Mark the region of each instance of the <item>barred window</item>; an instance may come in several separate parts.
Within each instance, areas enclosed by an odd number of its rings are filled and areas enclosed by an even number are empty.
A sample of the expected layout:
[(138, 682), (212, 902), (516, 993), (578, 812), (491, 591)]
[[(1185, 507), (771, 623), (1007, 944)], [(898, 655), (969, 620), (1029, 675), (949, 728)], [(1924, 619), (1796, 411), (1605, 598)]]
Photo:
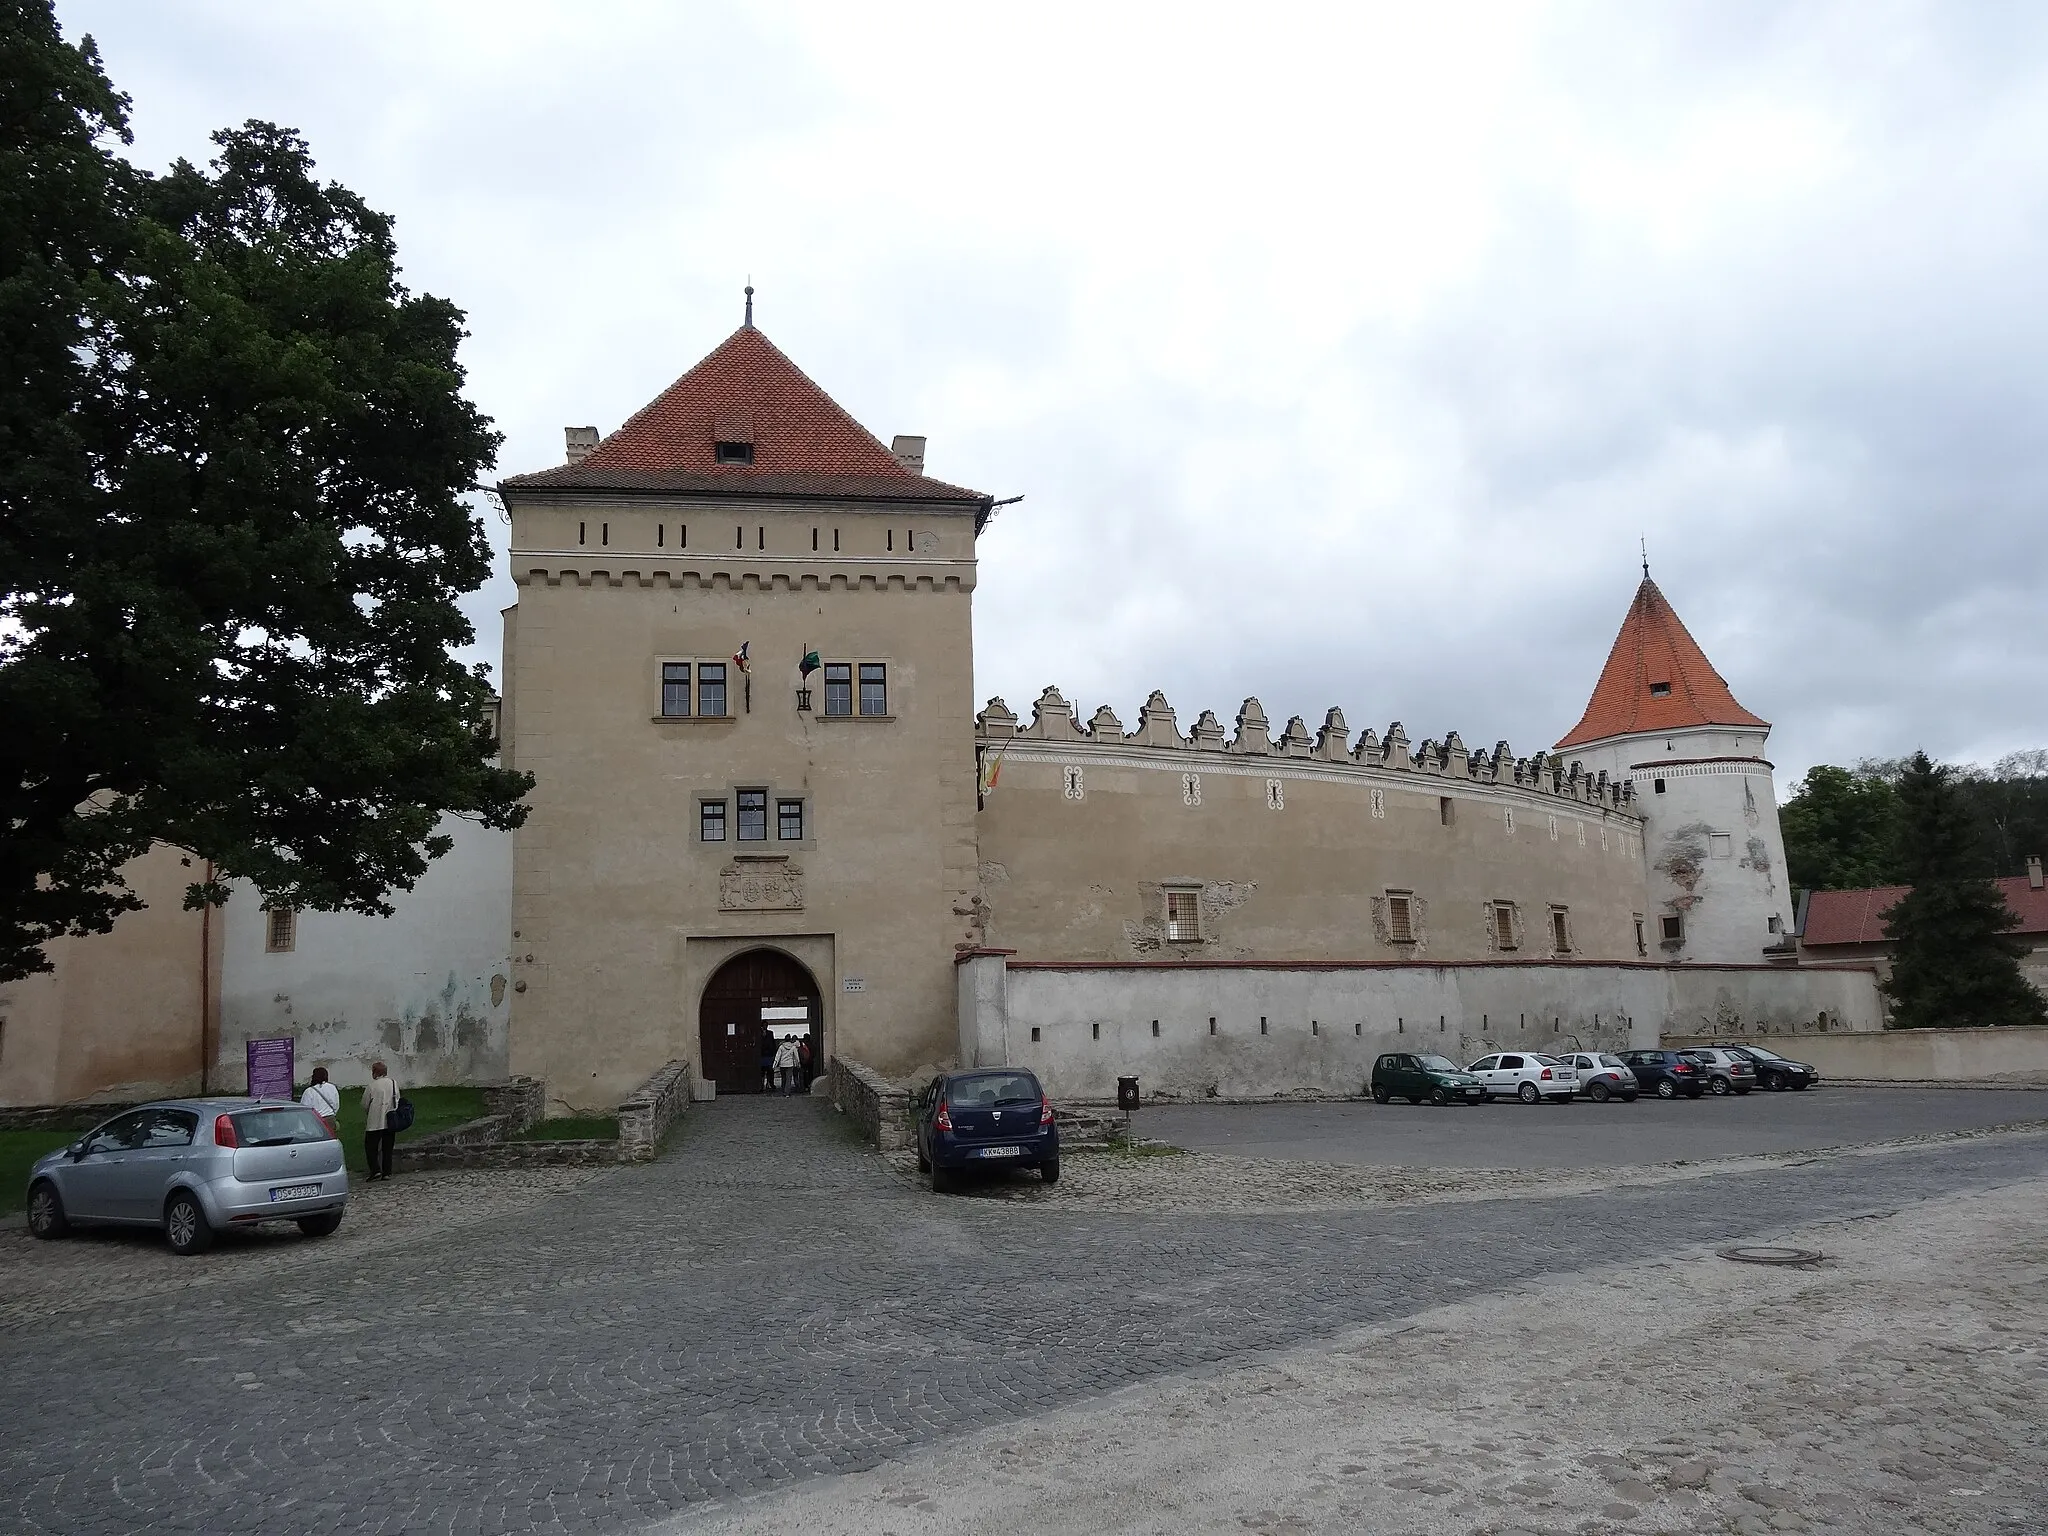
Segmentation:
[(1572, 948), (1567, 908), (1553, 908), (1550, 913), (1554, 952), (1561, 954), (1571, 953)]
[(662, 693), (661, 700), (661, 714), (665, 717), (688, 717), (691, 713), (691, 668), (689, 663), (663, 663), (661, 670)]
[(1198, 892), (1190, 890), (1167, 891), (1167, 936), (1170, 941), (1199, 941), (1201, 937), (1200, 926)]
[(267, 913), (266, 948), (267, 952), (288, 952), (294, 950), (296, 934), (296, 908), (273, 908)]
[(767, 791), (758, 789), (743, 789), (736, 792), (737, 812), (737, 838), (741, 841), (764, 841), (767, 837)]
[(1401, 944), (1414, 942), (1414, 933), (1411, 895), (1406, 893), (1388, 893), (1386, 904), (1389, 936), (1392, 943)]
[(865, 715), (884, 715), (888, 714), (886, 675), (886, 666), (879, 663), (862, 663), (859, 668), (860, 680), (860, 714)]
[(804, 836), (804, 802), (800, 799), (778, 799), (777, 804), (777, 834), (779, 840), (802, 840)]
[(1496, 944), (1497, 948), (1504, 951), (1511, 951), (1517, 948), (1514, 929), (1514, 909), (1511, 902), (1496, 902), (1492, 910)]
[(846, 663), (827, 663), (824, 668), (825, 676), (825, 715), (830, 716), (848, 716), (852, 714), (852, 666)]
[(721, 799), (700, 801), (700, 839), (706, 842), (723, 842), (727, 838), (727, 803)]
[(705, 717), (721, 717), (727, 715), (726, 688), (727, 667), (725, 663), (702, 663), (697, 666), (698, 712)]

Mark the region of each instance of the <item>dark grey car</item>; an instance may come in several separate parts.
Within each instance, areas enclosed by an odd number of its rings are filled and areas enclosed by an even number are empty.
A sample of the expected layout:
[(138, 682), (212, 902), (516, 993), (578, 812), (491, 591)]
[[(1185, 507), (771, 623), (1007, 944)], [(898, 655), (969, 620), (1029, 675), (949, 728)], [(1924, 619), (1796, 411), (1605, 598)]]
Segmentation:
[(301, 1104), (239, 1097), (159, 1101), (116, 1115), (65, 1148), (44, 1156), (31, 1169), (26, 1203), (30, 1230), (39, 1238), (60, 1238), (72, 1224), (104, 1223), (161, 1227), (175, 1253), (194, 1254), (209, 1248), (217, 1231), (231, 1226), (289, 1219), (310, 1236), (324, 1236), (339, 1228), (349, 1194), (342, 1147), (332, 1124)]

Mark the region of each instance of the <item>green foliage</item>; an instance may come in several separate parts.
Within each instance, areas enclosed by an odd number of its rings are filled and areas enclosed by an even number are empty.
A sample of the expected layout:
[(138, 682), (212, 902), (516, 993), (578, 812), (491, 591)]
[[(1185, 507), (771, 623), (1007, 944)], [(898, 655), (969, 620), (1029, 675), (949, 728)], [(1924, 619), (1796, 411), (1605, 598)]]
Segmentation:
[[(472, 1087), (414, 1087), (401, 1085), (401, 1093), (415, 1105), (415, 1123), (395, 1138), (395, 1144), (401, 1146), (421, 1136), (449, 1129), (484, 1116), (482, 1090)], [(354, 1174), (366, 1171), (362, 1142), (364, 1127), (360, 1088), (342, 1089), (337, 1128), (343, 1144), (346, 1167)], [(303, 1084), (294, 1093), (304, 1093)]]
[(68, 1145), (81, 1134), (75, 1130), (0, 1130), (0, 1216), (24, 1209), (29, 1172), (35, 1162), (48, 1153)]
[(493, 461), (499, 437), (462, 394), (462, 313), (399, 284), (391, 221), (344, 188), (316, 180), (306, 144), (288, 130), (257, 122), (219, 133), (209, 171), (181, 162), (160, 178), (128, 168), (105, 145), (123, 132), (122, 109), (89, 47), (63, 45), (45, 0), (0, 0), (7, 142), (0, 144), (0, 344), (24, 363), (0, 389), (0, 789), (0, 981), (47, 968), (40, 945), (58, 934), (104, 931), (138, 900), (120, 884), (119, 867), (161, 841), (213, 862), (215, 879), (189, 888), (187, 905), (223, 899), (226, 877), (252, 880), (265, 903), (389, 915), (388, 890), (409, 888), (451, 841), (435, 829), (445, 813), (506, 829), (522, 822), (528, 777), (494, 765), (485, 670), (460, 667), (450, 652), (474, 638), (454, 599), (487, 578), (489, 549), (465, 497)]
[(1896, 849), (1898, 794), (1892, 785), (1880, 777), (1822, 764), (1808, 771), (1781, 809), (1780, 823), (1785, 845), (1789, 880), (1801, 889), (1851, 889), (1899, 883)]
[(2018, 964), (2025, 947), (2003, 936), (2018, 923), (1998, 890), (1981, 874), (1977, 833), (1970, 807), (1959, 792), (1954, 768), (1934, 765), (1921, 753), (1909, 762), (1898, 783), (1900, 873), (1913, 889), (1887, 913), (1886, 934), (1892, 945), (1893, 973), (1883, 987), (1891, 1001), (1893, 1027), (1945, 1027), (2048, 1023), (2048, 1004), (2027, 982)]

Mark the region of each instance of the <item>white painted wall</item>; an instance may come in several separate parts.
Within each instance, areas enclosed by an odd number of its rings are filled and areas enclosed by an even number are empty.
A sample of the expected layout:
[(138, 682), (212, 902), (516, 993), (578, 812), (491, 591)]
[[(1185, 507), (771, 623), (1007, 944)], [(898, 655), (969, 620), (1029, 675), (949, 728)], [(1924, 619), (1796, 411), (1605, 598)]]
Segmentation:
[[(1791, 929), (1792, 905), (1771, 766), (1763, 755), (1769, 731), (1761, 728), (1707, 727), (1620, 737), (1563, 754), (1594, 772), (1633, 781), (1637, 807), (1646, 817), (1644, 848), (1651, 905), (1646, 915), (1650, 955), (1682, 963), (1754, 964)], [(1660, 916), (1682, 910), (1685, 926), (1684, 941), (1675, 948), (1660, 946)], [(1674, 879), (1671, 868), (1693, 847), (1699, 853), (1697, 879)]]
[(300, 1080), (320, 1064), (343, 1086), (367, 1081), (370, 1061), (383, 1058), (403, 1085), (472, 1083), (506, 1076), (510, 969), (511, 836), (450, 817), (441, 828), (455, 840), (450, 853), (432, 863), (412, 892), (393, 892), (394, 917), (382, 919), (349, 913), (300, 912), (292, 951), (266, 952), (267, 923), (253, 888), (237, 885), (222, 914), (225, 924), (217, 1089), (239, 1089), (245, 1082), (245, 1043), (249, 1038), (294, 1035)]
[(1380, 1051), (1435, 1051), (1464, 1064), (1494, 1049), (1655, 1046), (1665, 1032), (1750, 1031), (1811, 1025), (1825, 1009), (1836, 1028), (1876, 1029), (1880, 1019), (1872, 972), (1794, 968), (1567, 964), (1245, 966), (1159, 963), (1010, 967), (1002, 956), (980, 956), (961, 965), (961, 1059), (964, 1064), (1029, 1066), (1057, 1098), (1098, 1099), (1113, 1096), (1119, 1075), (1137, 1075), (1146, 1094), (1238, 1098), (1360, 1093)]

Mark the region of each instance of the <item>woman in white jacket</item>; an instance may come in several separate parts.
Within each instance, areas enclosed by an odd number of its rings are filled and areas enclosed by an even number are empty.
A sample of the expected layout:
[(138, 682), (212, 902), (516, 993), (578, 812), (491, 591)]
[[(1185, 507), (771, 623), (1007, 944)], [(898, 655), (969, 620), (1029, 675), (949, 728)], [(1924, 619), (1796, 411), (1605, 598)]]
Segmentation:
[(340, 1098), (338, 1088), (332, 1083), (327, 1068), (317, 1066), (312, 1072), (309, 1085), (301, 1097), (300, 1103), (330, 1122), (335, 1121), (338, 1115)]
[(398, 1086), (382, 1060), (372, 1063), (372, 1077), (361, 1093), (365, 1120), (364, 1151), (370, 1180), (389, 1179), (391, 1172), (395, 1130), (388, 1124), (399, 1100)]

